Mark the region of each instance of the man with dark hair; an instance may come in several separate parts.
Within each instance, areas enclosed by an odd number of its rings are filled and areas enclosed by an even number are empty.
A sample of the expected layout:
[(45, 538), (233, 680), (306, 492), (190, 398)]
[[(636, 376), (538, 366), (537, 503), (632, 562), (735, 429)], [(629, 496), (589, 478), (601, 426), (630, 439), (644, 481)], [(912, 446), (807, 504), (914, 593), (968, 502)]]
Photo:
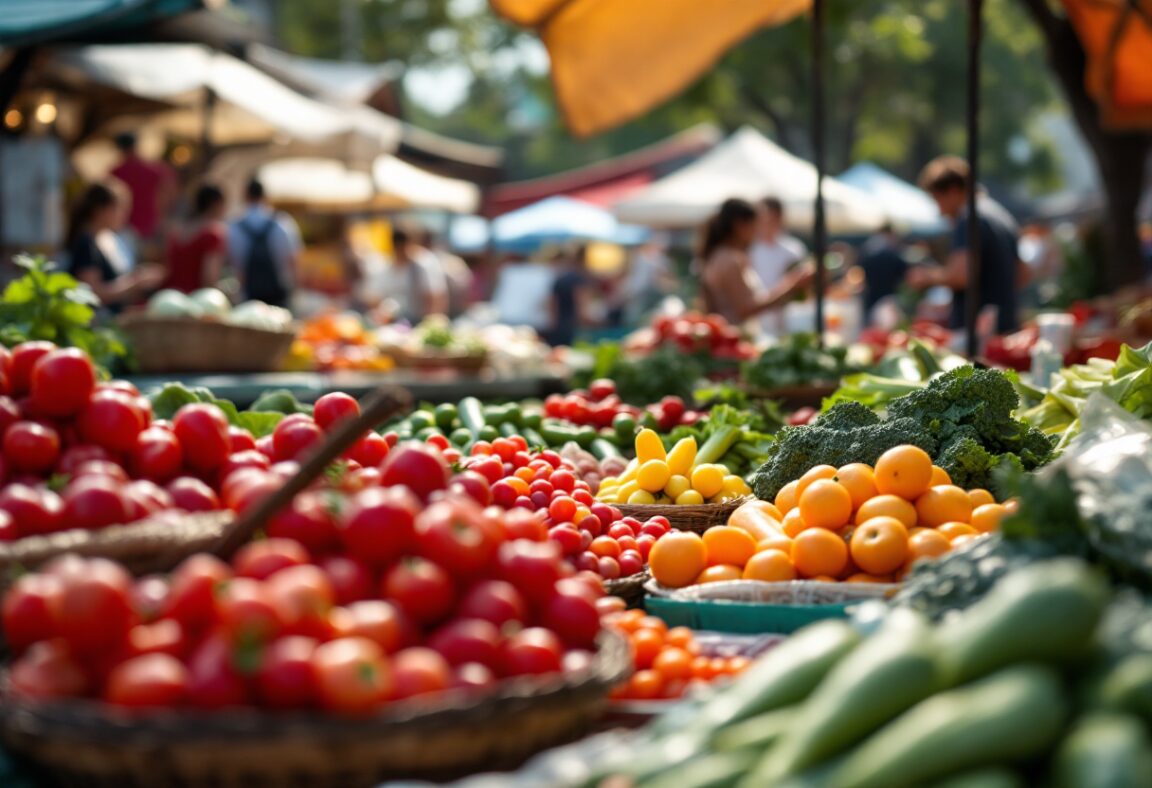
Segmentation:
[(171, 169), (162, 162), (145, 160), (138, 155), (136, 134), (125, 132), (115, 136), (115, 144), (121, 154), (121, 162), (111, 170), (110, 175), (124, 183), (131, 195), (128, 225), (142, 243), (150, 243), (157, 240), (161, 227), (176, 195), (176, 179)]
[(253, 178), (245, 190), (247, 206), (245, 214), (231, 225), (228, 245), (232, 263), (241, 283), (245, 299), (259, 300), (274, 306), (289, 307), (297, 276), (298, 257), (301, 247), (299, 230), (295, 222), (286, 214), (274, 211), (268, 202), (263, 184)]
[(900, 247), (900, 239), (891, 223), (885, 223), (862, 247), (860, 260), (858, 264), (864, 275), (864, 287), (862, 295), (863, 316), (866, 323), (872, 323), (872, 311), (880, 300), (896, 294), (906, 275), (908, 266)]
[[(969, 164), (956, 156), (942, 156), (928, 163), (920, 174), (919, 185), (935, 199), (942, 215), (954, 222), (952, 250), (943, 267), (917, 267), (908, 274), (909, 284), (919, 289), (942, 285), (953, 291), (951, 326), (957, 329), (965, 324), (965, 307), (969, 268), (967, 206), (970, 190), (978, 187), (971, 183)], [(1005, 209), (983, 193), (977, 192), (977, 216), (980, 242), (979, 307), (993, 306), (997, 308), (997, 333), (1007, 333), (1018, 329), (1018, 285), (1025, 274), (1017, 250), (1019, 229), (1015, 221)]]
[[(805, 258), (809, 252), (802, 241), (787, 233), (784, 223), (784, 205), (777, 197), (767, 197), (760, 202), (757, 226), (757, 238), (748, 252), (750, 263), (765, 291), (777, 288), (790, 269)], [(765, 312), (760, 317), (761, 331), (770, 336), (776, 336), (782, 333), (784, 328), (781, 311), (777, 309)]]

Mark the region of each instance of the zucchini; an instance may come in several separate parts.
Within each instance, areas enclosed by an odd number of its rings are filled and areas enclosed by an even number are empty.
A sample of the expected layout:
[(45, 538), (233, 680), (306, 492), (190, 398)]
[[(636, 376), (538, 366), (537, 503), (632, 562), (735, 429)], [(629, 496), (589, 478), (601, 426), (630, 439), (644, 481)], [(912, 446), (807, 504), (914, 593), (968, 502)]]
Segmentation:
[(498, 431), (502, 437), (509, 438), (521, 434), (520, 429), (515, 424), (510, 421), (504, 421), (499, 424)]
[(736, 785), (753, 761), (756, 754), (747, 752), (736, 752), (732, 753), (711, 753), (693, 759), (649, 780), (638, 780), (633, 784), (638, 788), (730, 788)]
[(487, 424), (480, 401), (474, 397), (464, 397), (457, 406), (458, 417), (463, 427), (469, 430), (473, 437), (478, 440), (481, 436), (481, 432)]
[(622, 455), (618, 448), (605, 438), (599, 437), (592, 441), (589, 448), (592, 454), (600, 461), (613, 457), (621, 458)]
[(530, 450), (540, 450), (548, 447), (544, 439), (536, 429), (529, 427), (524, 427), (520, 432), (528, 444)]
[(1095, 713), (1081, 718), (1059, 748), (1054, 762), (1055, 788), (1148, 788), (1152, 787), (1152, 744), (1140, 720), (1130, 715)]

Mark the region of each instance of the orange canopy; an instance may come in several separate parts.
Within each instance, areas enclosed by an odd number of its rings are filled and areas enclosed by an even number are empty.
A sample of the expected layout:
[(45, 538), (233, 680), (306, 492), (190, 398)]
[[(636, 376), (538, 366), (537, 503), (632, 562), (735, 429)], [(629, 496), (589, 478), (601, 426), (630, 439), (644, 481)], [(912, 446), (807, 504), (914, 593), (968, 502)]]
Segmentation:
[(552, 80), (568, 126), (577, 135), (585, 136), (610, 129), (636, 117), (679, 92), (734, 45), (762, 27), (784, 23), (807, 10), (812, 0), (559, 0), (489, 0), (495, 11), (516, 24), (536, 28), (550, 53)]
[(1086, 52), (1088, 60), (1085, 76), (1086, 89), (1099, 106), (1103, 125), (1115, 129), (1152, 129), (1152, 0), (1062, 0), (1067, 14)]

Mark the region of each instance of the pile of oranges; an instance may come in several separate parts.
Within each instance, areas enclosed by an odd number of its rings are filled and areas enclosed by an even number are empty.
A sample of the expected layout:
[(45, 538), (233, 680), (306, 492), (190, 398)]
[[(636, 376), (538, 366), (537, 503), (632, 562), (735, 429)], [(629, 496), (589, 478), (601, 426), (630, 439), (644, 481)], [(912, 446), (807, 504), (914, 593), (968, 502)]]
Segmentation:
[(603, 619), (605, 625), (615, 628), (628, 638), (632, 650), (635, 670), (628, 682), (619, 686), (613, 693), (613, 698), (635, 700), (667, 699), (680, 698), (692, 682), (710, 682), (718, 678), (736, 675), (746, 669), (751, 660), (742, 656), (723, 657), (703, 655), (691, 629), (684, 627), (669, 628), (662, 619), (646, 615), (640, 609), (608, 613)]
[(997, 529), (1004, 516), (1014, 509), (1015, 502), (999, 503), (984, 489), (965, 490), (952, 484), (949, 476), (920, 448), (906, 444), (887, 451), (873, 467), (859, 462), (838, 468), (825, 465), (815, 467), (780, 490), (773, 503), (755, 500), (740, 507), (725, 525), (711, 528), (702, 535), (684, 532), (670, 533), (653, 547), (648, 560), (653, 575), (662, 585), (674, 588), (703, 583), (742, 579), (776, 582), (798, 579), (886, 583), (899, 581), (917, 558), (938, 556)]

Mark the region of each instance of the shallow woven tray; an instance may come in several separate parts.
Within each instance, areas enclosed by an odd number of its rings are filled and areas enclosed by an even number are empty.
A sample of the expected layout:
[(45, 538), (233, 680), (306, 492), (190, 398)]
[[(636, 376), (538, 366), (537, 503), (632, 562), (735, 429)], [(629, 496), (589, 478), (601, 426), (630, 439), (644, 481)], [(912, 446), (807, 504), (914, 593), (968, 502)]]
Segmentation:
[(478, 371), (486, 366), (488, 362), (488, 353), (462, 353), (456, 352), (427, 350), (420, 353), (414, 353), (405, 348), (399, 347), (387, 347), (382, 350), (392, 357), (399, 368), (431, 369), (449, 368), (464, 371)]
[(725, 524), (734, 511), (750, 499), (746, 496), (726, 503), (694, 505), (671, 505), (655, 504), (651, 505), (611, 504), (626, 516), (635, 517), (643, 522), (654, 516), (663, 516), (667, 518), (674, 529), (702, 533), (712, 526)]
[(623, 599), (629, 608), (640, 607), (645, 595), (645, 584), (652, 578), (650, 573), (645, 567), (643, 571), (632, 576), (604, 581), (604, 587), (607, 594)]
[(579, 737), (604, 710), (610, 689), (630, 674), (632, 659), (626, 640), (618, 634), (606, 632), (601, 636), (600, 650), (587, 670), (563, 675), (515, 678), (502, 683), (495, 694), (480, 696), (448, 692), (434, 699), (397, 702), (380, 715), (363, 719), (343, 719), (315, 713), (269, 714), (251, 708), (199, 713), (168, 711), (136, 715), (117, 713), (93, 700), (26, 703), (10, 697), (6, 675), (0, 694), (0, 733), (7, 747), (43, 768), (58, 785), (80, 788), (150, 788), (154, 786), (274, 788), (369, 788), (382, 780), (398, 778), (448, 779), (479, 771), (515, 767), (535, 752)]
[(73, 529), (42, 536), (30, 536), (10, 542), (0, 542), (0, 586), (5, 586), (20, 572), (33, 569), (62, 554), (73, 553), (88, 557), (104, 557), (117, 561), (137, 575), (170, 569), (190, 554), (215, 548), (235, 518), (231, 511), (215, 511), (192, 514), (165, 514), (130, 524), (114, 526), (96, 531)]
[(644, 584), (646, 592), (653, 595), (676, 600), (723, 601), (777, 605), (815, 605), (838, 604), (888, 598), (900, 588), (899, 584), (883, 583), (839, 583), (805, 580), (798, 580), (783, 582), (770, 582), (751, 580), (736, 580), (696, 585), (675, 589), (664, 587), (653, 579)]
[(295, 336), (294, 331), (269, 331), (204, 319), (182, 318), (164, 318), (140, 314), (128, 314), (119, 319), (119, 325), (129, 340), (138, 366), (145, 373), (196, 372), (258, 372), (278, 369)]

